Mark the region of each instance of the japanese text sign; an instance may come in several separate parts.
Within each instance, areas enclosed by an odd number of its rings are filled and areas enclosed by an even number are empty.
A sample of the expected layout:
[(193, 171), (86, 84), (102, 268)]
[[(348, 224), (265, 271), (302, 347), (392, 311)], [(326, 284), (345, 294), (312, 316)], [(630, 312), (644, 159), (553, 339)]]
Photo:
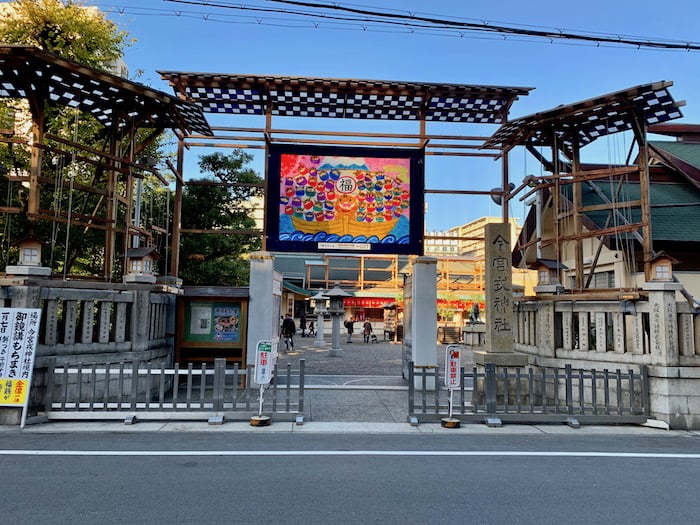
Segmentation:
[(27, 401), (33, 369), (39, 330), (41, 310), (35, 309), (0, 308), (0, 406), (25, 406)]
[(256, 346), (255, 375), (255, 382), (262, 385), (269, 384), (272, 378), (272, 372), (275, 365), (276, 357), (273, 353), (272, 344), (270, 341), (259, 341)]
[(445, 360), (445, 384), (448, 389), (452, 389), (459, 388), (461, 383), (460, 358), (460, 347), (456, 345), (448, 345), (446, 349)]

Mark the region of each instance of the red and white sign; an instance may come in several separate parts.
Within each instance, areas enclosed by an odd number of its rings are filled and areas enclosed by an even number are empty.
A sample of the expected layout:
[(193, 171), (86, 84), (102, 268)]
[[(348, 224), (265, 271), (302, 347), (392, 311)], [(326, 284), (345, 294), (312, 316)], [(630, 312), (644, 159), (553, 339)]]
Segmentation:
[(276, 361), (276, 355), (274, 355), (271, 341), (259, 341), (256, 346), (256, 357), (254, 374), (256, 383), (263, 385), (269, 384), (272, 378), (272, 374)]
[(460, 356), (461, 348), (457, 345), (448, 345), (446, 349), (445, 362), (445, 384), (447, 388), (451, 390), (459, 387), (461, 383), (461, 375)]
[(392, 298), (362, 297), (347, 297), (343, 301), (344, 307), (376, 308), (381, 308), (386, 305), (394, 302), (396, 300)]

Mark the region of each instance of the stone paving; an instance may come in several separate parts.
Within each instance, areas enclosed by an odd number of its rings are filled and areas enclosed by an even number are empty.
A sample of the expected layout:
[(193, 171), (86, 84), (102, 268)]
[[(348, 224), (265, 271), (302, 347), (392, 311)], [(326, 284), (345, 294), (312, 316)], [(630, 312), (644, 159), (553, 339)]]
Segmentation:
[[(402, 343), (383, 342), (363, 344), (361, 334), (354, 334), (352, 343), (348, 344), (344, 333), (340, 343), (344, 356), (334, 357), (329, 355), (330, 342), (324, 347), (314, 346), (315, 338), (295, 336), (295, 350), (287, 353), (280, 352), (277, 365), (284, 366), (291, 364), (293, 369), (297, 369), (301, 359), (305, 359), (305, 379), (306, 383), (304, 416), (306, 421), (323, 422), (357, 422), (396, 423), (407, 421), (408, 407), (407, 381), (402, 378)], [(444, 345), (437, 345), (437, 362), (441, 367), (444, 363)], [(465, 365), (469, 366), (472, 357), (467, 354)], [(330, 334), (325, 340), (330, 341)]]

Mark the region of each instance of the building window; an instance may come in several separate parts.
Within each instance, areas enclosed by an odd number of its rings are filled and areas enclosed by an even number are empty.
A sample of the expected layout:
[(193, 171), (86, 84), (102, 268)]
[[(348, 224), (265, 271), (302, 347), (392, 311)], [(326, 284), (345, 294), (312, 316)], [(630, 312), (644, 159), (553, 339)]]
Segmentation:
[(539, 271), (539, 283), (542, 284), (549, 284), (549, 270), (545, 269)]
[(594, 274), (593, 284), (592, 288), (614, 288), (615, 286), (614, 271), (608, 271), (604, 272), (599, 272)]
[(670, 280), (671, 276), (670, 275), (670, 269), (669, 265), (657, 265), (655, 268), (655, 278), (662, 280)]
[(39, 264), (39, 250), (36, 248), (23, 248), (23, 264)]

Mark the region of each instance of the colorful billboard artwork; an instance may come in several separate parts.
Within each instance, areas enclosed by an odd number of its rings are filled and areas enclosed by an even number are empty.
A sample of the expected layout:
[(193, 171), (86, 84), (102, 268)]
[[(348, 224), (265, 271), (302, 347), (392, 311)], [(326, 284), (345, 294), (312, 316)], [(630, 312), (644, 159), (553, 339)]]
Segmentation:
[(381, 242), (392, 233), (394, 242), (405, 243), (409, 237), (408, 225), (410, 197), (410, 168), (408, 159), (363, 158), (355, 157), (325, 157), (283, 154), (281, 158), (280, 217), (280, 239), (297, 234), (315, 234), (319, 232), (337, 236), (338, 242)]
[[(421, 152), (401, 150), (356, 149), (349, 151), (345, 148), (295, 148), (288, 147), (271, 156), (270, 173), (270, 201), (279, 194), (277, 206), (271, 205), (267, 212), (278, 220), (268, 227), (268, 249), (322, 251), (326, 248), (349, 249), (383, 253), (419, 253), (422, 228), (422, 214), (418, 213), (422, 208), (422, 171), (417, 168)], [(416, 210), (416, 201), (420, 201), (420, 208)]]
[(240, 342), (240, 329), (241, 307), (240, 303), (201, 303), (193, 302), (188, 305), (186, 312), (186, 329), (185, 339), (189, 342), (230, 342), (235, 343)]

